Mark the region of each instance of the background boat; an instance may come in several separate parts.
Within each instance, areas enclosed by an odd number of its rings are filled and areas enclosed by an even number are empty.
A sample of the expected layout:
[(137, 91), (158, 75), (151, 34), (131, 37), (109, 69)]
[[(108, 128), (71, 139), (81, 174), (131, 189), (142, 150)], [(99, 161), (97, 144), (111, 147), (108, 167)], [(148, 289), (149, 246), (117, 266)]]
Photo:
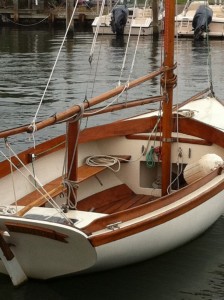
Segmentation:
[[(205, 38), (207, 34), (211, 37), (222, 38), (224, 34), (224, 7), (222, 1), (219, 2), (215, 1), (215, 5), (213, 2), (209, 1), (192, 1), (188, 0), (182, 12), (176, 16), (176, 35), (177, 35), (181, 37), (193, 37), (194, 35), (193, 24), (193, 20), (197, 10), (198, 10), (199, 6), (204, 5), (208, 5), (212, 12), (212, 20), (210, 24), (208, 24), (208, 29), (205, 29), (200, 36)], [(206, 18), (206, 15), (203, 17)]]
[(127, 20), (125, 23), (124, 30), (122, 34), (127, 35), (131, 34), (132, 35), (139, 35), (143, 36), (152, 35), (156, 27), (159, 33), (163, 28), (163, 8), (156, 7), (155, 17), (156, 15), (157, 19), (156, 21), (153, 17), (153, 10), (152, 6), (147, 3), (144, 7), (141, 3), (141, 6), (134, 3), (128, 2), (127, 4), (119, 5), (116, 4), (112, 9), (112, 12), (106, 15), (101, 15), (95, 18), (92, 24), (93, 33), (97, 32), (100, 34), (116, 34), (116, 32), (113, 32), (111, 25), (113, 15), (113, 10), (118, 8), (127, 9)]

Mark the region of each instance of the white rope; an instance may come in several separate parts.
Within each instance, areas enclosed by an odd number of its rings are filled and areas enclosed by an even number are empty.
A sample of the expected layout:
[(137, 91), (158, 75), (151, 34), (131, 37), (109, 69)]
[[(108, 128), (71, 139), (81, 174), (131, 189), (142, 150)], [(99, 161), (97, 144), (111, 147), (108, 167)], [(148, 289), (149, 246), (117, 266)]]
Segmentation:
[[(132, 25), (134, 17), (134, 13), (132, 15), (132, 16), (129, 29), (128, 39), (127, 43), (124, 57), (121, 69), (120, 76), (118, 84), (119, 87), (121, 84), (121, 80), (125, 66), (127, 57), (127, 53), (128, 51), (131, 34), (132, 29)], [(131, 66), (129, 73), (129, 77), (127, 82), (131, 81), (130, 80), (131, 74), (132, 74), (135, 62), (137, 51), (139, 43), (139, 41), (141, 33), (142, 26), (140, 24), (138, 35), (137, 42), (135, 48), (134, 54)], [(133, 13), (135, 9), (136, 9), (136, 5), (137, 1), (135, 0), (133, 10)], [(146, 6), (147, 4), (147, 0), (146, 0), (143, 9), (145, 13)]]
[(98, 36), (99, 30), (101, 23), (101, 18), (103, 14), (104, 10), (105, 2), (105, 0), (103, 0), (101, 6), (100, 13), (98, 19), (99, 17), (97, 24), (93, 40), (90, 52), (89, 59), (90, 64), (92, 61), (93, 56), (95, 48), (96, 42)]
[(49, 85), (53, 75), (55, 69), (61, 52), (63, 46), (68, 32), (71, 25), (72, 19), (73, 21), (74, 16), (78, 3), (78, 1), (77, 0), (73, 10), (72, 15), (69, 22), (68, 26), (67, 26), (65, 34), (60, 47), (55, 61), (51, 72), (46, 86), (42, 96), (36, 112), (32, 122), (30, 126), (31, 128), (32, 126), (35, 132), (35, 124), (37, 117), (38, 114), (43, 101)]
[[(120, 161), (122, 158), (115, 157), (107, 155), (94, 155), (96, 156), (91, 156), (87, 158), (85, 162), (89, 166), (95, 167), (98, 166), (106, 167), (114, 172), (119, 172), (120, 168)], [(116, 165), (116, 164), (118, 165), (117, 168), (112, 168), (112, 166)], [(124, 161), (128, 161), (124, 159), (123, 159)]]
[[(139, 29), (137, 41), (135, 48), (135, 50), (131, 66), (131, 69), (130, 69), (128, 81), (130, 80), (131, 75), (133, 71), (136, 58), (138, 48), (141, 32), (142, 26), (140, 26)], [(144, 6), (144, 12), (145, 12), (147, 1), (148, 0), (146, 0)]]
[[(134, 14), (133, 12), (132, 16), (129, 29), (128, 39), (125, 51), (125, 53), (122, 65), (119, 79), (118, 84), (119, 87), (121, 84), (121, 79), (123, 75), (123, 73), (125, 66), (127, 58), (128, 48), (129, 50), (129, 45), (131, 34), (131, 28), (132, 28), (131, 26), (133, 21), (134, 15)], [(136, 6), (136, 0), (135, 0), (134, 5), (133, 11), (135, 10)]]
[[(72, 209), (76, 209), (77, 207), (77, 198), (76, 194), (74, 190), (74, 188), (77, 189), (78, 187), (78, 186), (77, 182), (66, 179), (65, 180), (64, 178), (63, 183), (67, 188), (67, 205)], [(70, 200), (71, 198), (71, 194), (73, 197), (74, 200), (75, 198), (75, 204)]]
[[(143, 151), (139, 157), (135, 159), (129, 160), (123, 158), (115, 157), (107, 155), (97, 155), (88, 157), (85, 162), (88, 165), (94, 167), (98, 166), (102, 166), (106, 167), (110, 169), (114, 172), (118, 172), (120, 169), (120, 161), (125, 161), (129, 163), (131, 163), (135, 162), (139, 160), (144, 156), (145, 156), (148, 150), (150, 145), (151, 137), (156, 130), (158, 125), (160, 121), (161, 116), (159, 116), (157, 121), (153, 129), (149, 135), (149, 136), (145, 150)], [(118, 166), (117, 169), (110, 167), (117, 164), (118, 162)]]
[(180, 146), (178, 149), (177, 161), (178, 171), (179, 171), (173, 181), (172, 180), (167, 188), (167, 194), (170, 194), (171, 192), (172, 186), (178, 179), (182, 173), (184, 168), (183, 165), (183, 152)]

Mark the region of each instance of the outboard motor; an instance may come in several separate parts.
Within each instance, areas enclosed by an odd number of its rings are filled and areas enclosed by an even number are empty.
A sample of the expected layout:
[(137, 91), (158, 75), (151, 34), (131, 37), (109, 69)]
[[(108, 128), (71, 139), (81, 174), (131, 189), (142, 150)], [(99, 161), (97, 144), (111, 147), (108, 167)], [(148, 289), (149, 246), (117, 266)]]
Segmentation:
[(197, 40), (203, 37), (203, 33), (208, 31), (208, 25), (211, 23), (212, 19), (213, 12), (210, 7), (209, 7), (205, 5), (200, 5), (195, 14), (193, 19), (192, 24), (194, 32), (194, 38)]
[(112, 10), (111, 24), (110, 22), (110, 24), (112, 28), (113, 33), (116, 33), (116, 35), (123, 35), (124, 33), (124, 28), (126, 24), (128, 16), (128, 9), (125, 7), (117, 7)]

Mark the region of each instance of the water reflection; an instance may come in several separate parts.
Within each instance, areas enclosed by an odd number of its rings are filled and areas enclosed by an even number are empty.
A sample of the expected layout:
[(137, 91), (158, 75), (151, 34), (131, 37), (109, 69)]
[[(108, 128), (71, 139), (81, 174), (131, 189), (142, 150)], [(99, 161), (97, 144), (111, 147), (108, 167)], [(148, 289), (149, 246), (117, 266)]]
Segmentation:
[[(125, 50), (128, 40), (127, 36), (119, 38), (112, 36), (100, 36), (96, 43), (92, 64), (89, 63), (89, 58), (93, 35), (91, 31), (76, 31), (73, 38), (66, 39), (42, 105), (39, 115), (39, 120), (57, 112), (65, 109), (72, 105), (83, 101), (117, 86), (120, 78), (122, 83), (126, 82), (127, 78), (133, 79), (158, 69), (161, 65), (163, 58), (162, 42), (161, 38), (145, 37), (140, 38), (135, 60), (135, 67), (132, 71), (135, 48), (137, 37), (132, 37), (130, 41), (124, 68), (121, 74), (121, 68), (124, 61)], [(2, 28), (0, 32), (0, 39), (5, 42), (0, 44), (0, 60), (1, 64), (0, 77), (1, 115), (0, 130), (31, 122), (43, 94), (62, 41), (64, 34), (64, 30), (50, 28), (47, 30), (43, 29), (35, 30), (26, 29)], [(181, 102), (199, 91), (208, 87), (208, 65), (207, 54), (209, 50), (205, 41), (196, 44), (190, 40), (177, 40), (175, 56), (178, 62), (178, 67), (176, 71), (178, 78), (178, 88), (174, 90), (175, 102)], [(222, 98), (224, 86), (219, 84), (223, 74), (223, 61), (222, 54), (224, 46), (224, 41), (213, 40), (210, 45), (212, 68), (211, 67), (214, 83), (214, 89), (217, 96)], [(135, 89), (128, 91), (128, 96), (132, 99), (160, 94), (160, 78), (156, 78), (142, 86), (141, 90)], [(105, 115), (105, 120), (109, 118), (114, 121), (116, 114)], [(142, 113), (142, 107), (133, 109), (133, 113)], [(123, 115), (127, 112), (123, 111)]]
[(113, 36), (111, 39), (111, 46), (114, 47), (122, 47), (122, 48), (126, 46), (125, 41), (125, 37), (123, 36)]

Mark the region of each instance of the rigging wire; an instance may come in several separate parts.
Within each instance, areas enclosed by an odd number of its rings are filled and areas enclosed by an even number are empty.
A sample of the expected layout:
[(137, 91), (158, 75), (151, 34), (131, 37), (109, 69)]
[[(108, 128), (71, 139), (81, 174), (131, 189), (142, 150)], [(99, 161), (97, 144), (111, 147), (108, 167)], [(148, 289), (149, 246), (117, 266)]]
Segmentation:
[(69, 29), (71, 25), (72, 19), (73, 21), (74, 16), (78, 3), (78, 1), (77, 0), (73, 10), (72, 14), (67, 27), (66, 30), (66, 31), (61, 44), (56, 58), (52, 69), (49, 77), (45, 88), (40, 101), (36, 112), (32, 122), (31, 123), (30, 127), (34, 128), (33, 129), (33, 133), (35, 130), (35, 125), (37, 117), (43, 101), (46, 93), (48, 89), (50, 83), (55, 69), (60, 55), (65, 42), (65, 40), (67, 36)]
[[(123, 75), (123, 73), (125, 66), (127, 58), (127, 55), (129, 47), (130, 39), (131, 35), (132, 23), (134, 18), (134, 14), (133, 12), (132, 16), (129, 29), (128, 39), (125, 51), (125, 53), (122, 65), (119, 79), (118, 84), (119, 87), (121, 84), (121, 79)], [(133, 11), (135, 10), (137, 1), (135, 0), (134, 4)]]
[(211, 92), (211, 94), (214, 98), (215, 96), (215, 95), (213, 87), (212, 69), (211, 54), (211, 49), (210, 45), (209, 34), (207, 34), (206, 37), (207, 47), (208, 51), (207, 64), (207, 68), (208, 82), (208, 86)]
[[(73, 225), (73, 222), (66, 216), (62, 210), (54, 200), (49, 194), (43, 186), (43, 185), (38, 179), (38, 178), (33, 176), (33, 175), (23, 162), (12, 149), (7, 141), (7, 146), (13, 154), (18, 160), (31, 177), (34, 181), (35, 183), (33, 183), (14, 163), (1, 151), (0, 152), (11, 165), (28, 181), (44, 198), (51, 206), (57, 210), (68, 223), (68, 224)], [(41, 189), (41, 190), (37, 188), (36, 183)]]
[(105, 2), (105, 0), (102, 0), (102, 2), (98, 21), (95, 31), (95, 32), (92, 44), (90, 52), (89, 59), (90, 65), (92, 61), (93, 60), (93, 56), (94, 52), (97, 39), (98, 35), (101, 22), (100, 23), (101, 19), (101, 18), (103, 14)]

